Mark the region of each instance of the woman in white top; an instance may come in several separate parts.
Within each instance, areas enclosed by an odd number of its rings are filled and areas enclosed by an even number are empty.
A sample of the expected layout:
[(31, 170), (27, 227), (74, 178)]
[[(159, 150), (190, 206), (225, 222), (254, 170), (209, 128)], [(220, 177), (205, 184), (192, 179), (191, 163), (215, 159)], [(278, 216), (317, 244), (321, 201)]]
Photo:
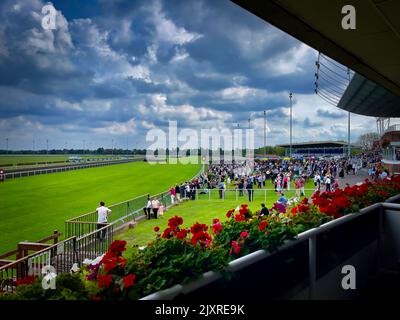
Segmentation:
[(159, 207), (159, 203), (158, 199), (154, 198), (151, 203), (153, 211), (153, 212), (155, 219), (157, 219), (157, 215)]

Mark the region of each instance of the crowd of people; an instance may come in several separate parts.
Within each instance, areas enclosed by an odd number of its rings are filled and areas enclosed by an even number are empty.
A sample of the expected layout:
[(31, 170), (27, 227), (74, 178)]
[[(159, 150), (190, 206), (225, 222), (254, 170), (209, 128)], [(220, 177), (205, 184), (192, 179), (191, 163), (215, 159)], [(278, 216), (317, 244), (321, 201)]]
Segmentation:
[(333, 191), (339, 187), (340, 180), (350, 175), (354, 175), (363, 168), (371, 168), (371, 176), (379, 174), (379, 177), (387, 175), (387, 172), (379, 170), (380, 156), (374, 153), (364, 153), (359, 155), (348, 158), (309, 158), (301, 159), (257, 160), (250, 163), (245, 161), (239, 162), (212, 164), (208, 166), (207, 170), (198, 177), (181, 185), (177, 185), (170, 189), (171, 202), (173, 203), (178, 195), (181, 198), (195, 199), (197, 193), (202, 194), (206, 194), (212, 189), (218, 189), (219, 198), (224, 199), (225, 195), (227, 189), (237, 190), (239, 197), (247, 196), (250, 203), (254, 198), (254, 189), (268, 189), (267, 182), (271, 181), (275, 191), (280, 196), (286, 192), (294, 189), (296, 199), (305, 196), (305, 188), (308, 180), (312, 179), (316, 191)]
[[(354, 175), (363, 168), (367, 170), (369, 178), (378, 180), (388, 177), (388, 173), (380, 164), (381, 156), (377, 153), (365, 153), (349, 158), (320, 158), (265, 160), (250, 162), (241, 162), (210, 164), (204, 172), (193, 179), (181, 184), (176, 184), (169, 189), (169, 195), (172, 205), (180, 202), (184, 199), (194, 200), (200, 194), (207, 194), (212, 189), (218, 189), (219, 199), (224, 199), (226, 189), (235, 190), (239, 196), (247, 196), (250, 203), (254, 201), (254, 189), (267, 189), (267, 182), (271, 181), (277, 196), (277, 202), (285, 206), (295, 200), (305, 196), (305, 187), (308, 180), (312, 179), (316, 191), (333, 191), (339, 187), (339, 181), (347, 176)], [(149, 220), (152, 214), (156, 220), (165, 211), (164, 204), (155, 197), (149, 197), (143, 210)], [(107, 217), (112, 211), (105, 207), (103, 202), (100, 206), (97, 210), (99, 215), (98, 225), (99, 229), (107, 223)], [(295, 199), (288, 199), (285, 194), (294, 187), (295, 191)], [(263, 202), (262, 202), (260, 214), (270, 214)]]

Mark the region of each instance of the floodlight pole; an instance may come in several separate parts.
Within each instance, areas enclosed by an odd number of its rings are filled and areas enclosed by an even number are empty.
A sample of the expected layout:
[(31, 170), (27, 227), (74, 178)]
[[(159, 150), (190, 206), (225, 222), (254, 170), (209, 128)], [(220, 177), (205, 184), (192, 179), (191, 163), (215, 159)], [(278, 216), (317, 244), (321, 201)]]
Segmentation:
[(351, 129), (350, 118), (350, 112), (348, 112), (348, 157), (349, 159), (351, 155), (351, 151), (350, 136)]
[(241, 147), (241, 143), (239, 142), (240, 138), (240, 131), (239, 133), (240, 128), (240, 124), (238, 123), (237, 122), (237, 126), (238, 132), (237, 130), (238, 139), (237, 137), (238, 149), (238, 153), (240, 150), (240, 154), (239, 158), (241, 158), (242, 153), (242, 149), (239, 148), (240, 145)]
[(290, 103), (290, 158), (292, 158), (292, 97), (293, 95), (290, 91), (289, 95)]
[(48, 148), (49, 148), (48, 144), (49, 140), (47, 138), (46, 140), (46, 154), (48, 154)]
[(6, 152), (8, 155), (9, 143), (9, 138), (6, 138)]
[(264, 158), (266, 155), (266, 110), (264, 110)]
[[(351, 156), (351, 151), (350, 136), (351, 128), (350, 119), (351, 115), (350, 114), (350, 110), (348, 113), (348, 158), (352, 157)], [(351, 78), (351, 73), (349, 68), (347, 68), (347, 72), (349, 84), (350, 86)]]

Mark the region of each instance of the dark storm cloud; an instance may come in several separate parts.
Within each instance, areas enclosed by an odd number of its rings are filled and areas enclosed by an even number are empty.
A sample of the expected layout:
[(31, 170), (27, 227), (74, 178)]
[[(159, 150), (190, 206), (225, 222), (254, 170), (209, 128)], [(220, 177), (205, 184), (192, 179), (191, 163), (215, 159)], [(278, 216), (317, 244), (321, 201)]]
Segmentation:
[[(269, 121), (278, 121), (288, 117), (282, 109), (287, 107), (289, 90), (299, 94), (312, 94), (314, 87), (315, 52), (304, 45), (229, 1), (165, 1), (91, 0), (80, 7), (76, 0), (53, 2), (58, 11), (56, 31), (43, 30), (41, 26), (41, 9), (45, 2), (40, 0), (7, 0), (0, 3), (0, 109), (0, 121), (5, 118), (11, 127), (26, 123), (43, 134), (57, 131), (78, 137), (81, 132), (93, 133), (92, 139), (101, 142), (107, 133), (115, 135), (133, 133), (138, 137), (136, 141), (141, 144), (147, 128), (153, 127), (165, 127), (169, 120), (178, 119), (180, 127), (199, 128), (213, 124), (220, 125), (224, 122), (245, 122), (251, 112), (258, 115), (267, 108)], [(302, 117), (296, 124), (305, 127), (318, 127), (322, 123)], [(316, 114), (322, 118), (339, 119), (339, 114), (319, 109)], [(0, 132), (4, 132), (6, 127), (1, 121)]]

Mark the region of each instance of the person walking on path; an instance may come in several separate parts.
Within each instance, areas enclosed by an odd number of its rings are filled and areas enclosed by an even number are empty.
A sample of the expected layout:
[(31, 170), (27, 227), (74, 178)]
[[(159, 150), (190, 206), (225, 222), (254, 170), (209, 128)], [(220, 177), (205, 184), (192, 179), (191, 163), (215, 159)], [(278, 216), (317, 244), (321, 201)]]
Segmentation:
[(158, 216), (163, 216), (164, 212), (164, 207), (162, 203), (160, 203), (158, 210)]
[(178, 184), (176, 184), (175, 189), (175, 196), (178, 203), (180, 202), (180, 188)]
[(331, 179), (330, 174), (327, 174), (325, 181), (325, 187), (327, 192), (330, 192), (331, 190)]
[(219, 194), (219, 198), (221, 199), (225, 199), (225, 184), (223, 180), (221, 180), (218, 185)]
[(148, 217), (149, 220), (151, 217), (151, 213), (152, 203), (149, 195), (147, 198), (147, 202), (145, 207), (144, 208), (145, 215)]
[(283, 188), (284, 190), (288, 190), (288, 177), (286, 174), (283, 179)]
[(253, 202), (253, 195), (254, 191), (253, 189), (253, 185), (250, 180), (250, 184), (248, 181), (246, 188), (247, 189), (249, 202)]
[(153, 212), (155, 220), (156, 218), (157, 220), (157, 215), (160, 204), (158, 199), (157, 198), (153, 198), (153, 200), (151, 202)]
[(317, 172), (315, 176), (314, 177), (314, 184), (316, 188), (315, 189), (319, 191), (320, 189), (321, 181), (321, 177), (318, 172)]
[(175, 203), (175, 199), (176, 193), (175, 188), (172, 186), (169, 191), (170, 192), (171, 204), (173, 205)]
[(303, 176), (301, 176), (300, 180), (300, 184), (301, 196), (305, 196), (305, 182), (306, 184), (305, 177)]
[(257, 177), (258, 189), (261, 189), (262, 188), (263, 178), (261, 174)]
[(295, 193), (297, 198), (300, 199), (300, 195), (301, 189), (300, 190), (301, 186), (301, 183), (298, 177), (296, 177), (295, 180)]

